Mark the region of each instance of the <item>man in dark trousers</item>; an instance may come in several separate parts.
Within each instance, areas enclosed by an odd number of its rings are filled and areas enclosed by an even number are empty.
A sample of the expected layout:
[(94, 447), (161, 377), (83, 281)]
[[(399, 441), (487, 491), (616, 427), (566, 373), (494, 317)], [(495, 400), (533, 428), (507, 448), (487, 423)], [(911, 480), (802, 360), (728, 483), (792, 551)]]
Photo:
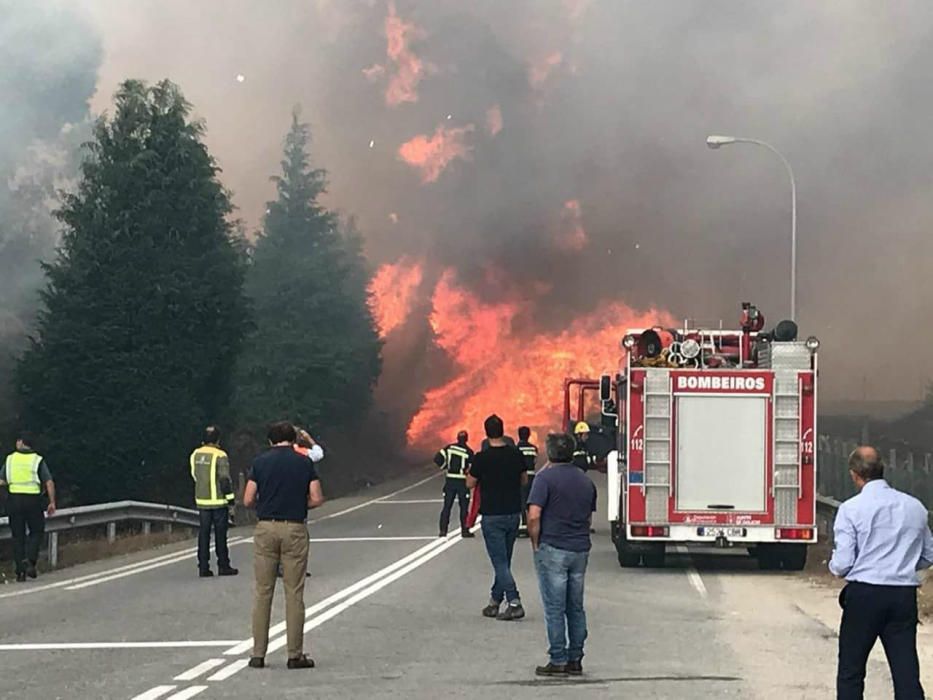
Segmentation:
[[(32, 449), (33, 439), (28, 433), (21, 433), (16, 440), (16, 451), (8, 455), (0, 471), (0, 484), (5, 484), (8, 488), (7, 512), (13, 541), (13, 552), (17, 582), (25, 582), (27, 577), (36, 579), (38, 557), (45, 526), (45, 513), (52, 517), (56, 510), (55, 486), (49, 469), (43, 458)], [(48, 507), (44, 508), (42, 493), (43, 485), (48, 496)]]
[(227, 535), (230, 515), (230, 509), (234, 507), (234, 494), (227, 453), (219, 447), (221, 430), (213, 425), (206, 428), (201, 446), (194, 450), (189, 458), (191, 475), (195, 485), (195, 502), (201, 516), (198, 540), (198, 561), (199, 577), (213, 577), (210, 567), (210, 541), (213, 528), (219, 576), (233, 576), (239, 573), (230, 563)]
[(288, 669), (314, 668), (315, 663), (303, 651), (305, 613), (304, 594), (309, 548), (309, 540), (306, 521), (308, 509), (320, 506), (325, 501), (316, 469), (310, 459), (293, 450), (297, 435), (292, 423), (283, 421), (271, 425), (267, 431), (271, 448), (253, 460), (244, 494), (244, 504), (248, 507), (255, 507), (258, 521), (254, 533), (254, 555), (255, 595), (252, 622), (254, 645), (249, 667), (263, 669), (269, 638), (269, 626), (278, 565), (282, 565), (285, 596)]
[(529, 499), (528, 526), (545, 614), (549, 659), (547, 665), (537, 667), (536, 674), (544, 676), (582, 675), (582, 661), (587, 628), (584, 606), (584, 579), (591, 547), (590, 524), (596, 505), (597, 492), (594, 483), (572, 462), (575, 443), (573, 436), (566, 434), (549, 434), (545, 445), (550, 466), (536, 476)]
[(837, 700), (854, 700), (863, 698), (866, 663), (876, 641), (880, 636), (890, 667), (896, 700), (923, 700), (924, 692), (920, 682), (918, 654), (916, 647), (918, 571), (933, 565), (933, 540), (928, 523), (928, 512), (920, 501), (890, 487), (884, 479), (884, 466), (878, 451), (873, 447), (861, 446), (849, 456), (850, 475), (860, 493), (844, 502), (837, 511), (834, 526), (834, 549), (829, 568), (832, 573), (848, 581), (838, 599), (843, 610), (839, 639), (839, 655), (837, 679)]
[[(525, 614), (511, 569), (512, 554), (520, 522), (520, 514), (523, 506), (521, 498), (522, 488), (527, 479), (524, 458), (517, 448), (504, 440), (503, 420), (494, 414), (486, 419), (484, 426), (489, 445), (487, 449), (475, 455), (467, 482), (469, 488), (479, 487), (481, 523), (487, 552), (494, 570), (494, 577), (489, 604), (481, 611), (484, 616), (508, 621), (521, 619)], [(506, 608), (499, 610), (503, 600), (507, 601)]]
[(518, 430), (518, 435), (519, 439), (517, 446), (524, 458), (526, 469), (527, 481), (522, 490), (522, 501), (523, 507), (521, 517), (521, 522), (519, 532), (519, 536), (527, 536), (527, 502), (535, 475), (535, 471), (538, 455), (538, 447), (530, 442), (531, 431), (529, 427), (525, 426), (521, 426)]
[(456, 442), (448, 445), (436, 453), (434, 461), (437, 466), (445, 470), (446, 474), (444, 488), (444, 502), (440, 516), (439, 525), (439, 537), (446, 537), (449, 525), (449, 521), (454, 500), (458, 499), (458, 503), (462, 537), (468, 538), (475, 537), (466, 524), (469, 505), (469, 493), (466, 482), (466, 477), (474, 455), (473, 451), (468, 445), (469, 437), (467, 431), (459, 431)]

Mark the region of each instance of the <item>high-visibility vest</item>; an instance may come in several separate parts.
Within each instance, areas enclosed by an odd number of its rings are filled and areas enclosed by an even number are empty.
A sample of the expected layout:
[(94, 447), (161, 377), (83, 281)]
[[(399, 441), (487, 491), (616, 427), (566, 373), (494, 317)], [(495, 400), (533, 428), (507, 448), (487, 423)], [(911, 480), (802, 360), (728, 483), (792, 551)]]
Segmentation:
[(200, 508), (213, 508), (225, 506), (234, 503), (234, 496), (229, 471), (229, 460), (226, 452), (212, 445), (203, 445), (192, 453), (190, 459), (191, 475), (195, 483), (195, 503)]
[(519, 443), (518, 448), (525, 458), (526, 468), (526, 473), (532, 477), (535, 473), (535, 466), (538, 455), (538, 450), (536, 446), (530, 443)]
[(468, 448), (459, 445), (455, 443), (447, 446), (440, 452), (444, 457), (444, 463), (443, 467), (447, 472), (446, 477), (452, 479), (466, 479), (466, 470), (470, 460), (470, 452)]
[(14, 494), (22, 494), (39, 495), (41, 491), (41, 482), (39, 476), (39, 470), (42, 459), (40, 455), (33, 453), (14, 452), (7, 456), (6, 463), (6, 471), (9, 493)]

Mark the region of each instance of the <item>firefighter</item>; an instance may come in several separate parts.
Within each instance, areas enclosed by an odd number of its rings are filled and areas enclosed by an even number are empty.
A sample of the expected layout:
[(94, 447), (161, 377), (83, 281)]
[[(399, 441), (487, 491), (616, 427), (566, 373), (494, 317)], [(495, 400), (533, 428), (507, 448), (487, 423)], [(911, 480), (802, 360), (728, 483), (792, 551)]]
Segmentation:
[(530, 442), (531, 429), (526, 426), (521, 426), (518, 430), (519, 439), (517, 446), (524, 459), (526, 468), (527, 482), (523, 487), (522, 496), (522, 503), (521, 522), (519, 530), (519, 537), (528, 537), (527, 524), (527, 503), (531, 488), (535, 475), (535, 471), (538, 454), (538, 450), (536, 446)]
[[(45, 527), (45, 512), (50, 516), (54, 515), (56, 508), (55, 486), (50, 471), (43, 458), (32, 449), (32, 437), (26, 434), (20, 434), (16, 442), (16, 451), (8, 455), (0, 471), (0, 483), (8, 486), (7, 512), (13, 540), (13, 551), (17, 582), (25, 582), (27, 577), (35, 579), (37, 575), (37, 564), (41, 540)], [(48, 509), (43, 509), (42, 492), (44, 484), (49, 501)]]
[(227, 453), (219, 448), (220, 430), (215, 426), (208, 426), (205, 430), (202, 445), (190, 455), (191, 476), (195, 483), (195, 499), (200, 515), (200, 524), (198, 540), (198, 565), (200, 577), (212, 577), (213, 573), (210, 568), (210, 536), (213, 528), (219, 576), (236, 576), (239, 572), (230, 563), (227, 536), (228, 527), (231, 516), (230, 511), (234, 505), (234, 495)]
[(584, 471), (587, 471), (593, 467), (595, 463), (595, 457), (588, 448), (588, 442), (590, 434), (590, 426), (585, 422), (581, 421), (576, 424), (574, 428), (574, 432), (576, 439), (576, 446), (573, 455), (573, 464), (577, 466)]
[(466, 477), (475, 452), (467, 445), (469, 437), (467, 431), (460, 431), (457, 436), (457, 440), (437, 452), (434, 458), (435, 464), (446, 471), (444, 490), (444, 502), (439, 521), (439, 537), (446, 537), (448, 529), (450, 517), (454, 499), (458, 501), (462, 537), (468, 538), (475, 537), (467, 525), (467, 519), (469, 503), (469, 493), (466, 483)]

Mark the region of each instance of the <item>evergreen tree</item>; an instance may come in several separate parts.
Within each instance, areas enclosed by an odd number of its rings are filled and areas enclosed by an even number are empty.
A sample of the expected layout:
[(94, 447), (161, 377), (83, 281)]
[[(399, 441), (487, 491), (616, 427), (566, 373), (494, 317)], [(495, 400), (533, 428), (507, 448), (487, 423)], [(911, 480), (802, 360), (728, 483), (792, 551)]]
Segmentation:
[(248, 310), (243, 290), (245, 256), (227, 218), (232, 206), (217, 177), (219, 170), (202, 142), (203, 124), (189, 119), (190, 107), (176, 86), (166, 80), (153, 86), (127, 80), (116, 93), (114, 118), (101, 118), (95, 127), (76, 193), (66, 196), (57, 215), (65, 227), (56, 260), (44, 266), (47, 277), (36, 334), (18, 364), (15, 379), (22, 424), (40, 434), (40, 444), (58, 480), (81, 502), (141, 497), (191, 501), (186, 458), (204, 424), (221, 418), (229, 402), (236, 357), (247, 328)]
[(317, 202), (326, 189), (326, 171), (309, 166), (309, 127), (300, 121), (296, 109), (286, 141), (281, 176), (272, 178), (277, 187), (278, 199), (268, 203), (262, 231), (256, 242), (247, 276), (247, 290), (255, 310), (255, 328), (242, 355), (238, 377), (238, 406), (243, 427), (254, 431), (271, 419), (288, 418), (306, 426), (348, 426), (368, 410), (373, 386), (381, 368), (381, 345), (368, 304), (368, 271), (362, 252), (362, 240), (352, 220), (344, 223)]

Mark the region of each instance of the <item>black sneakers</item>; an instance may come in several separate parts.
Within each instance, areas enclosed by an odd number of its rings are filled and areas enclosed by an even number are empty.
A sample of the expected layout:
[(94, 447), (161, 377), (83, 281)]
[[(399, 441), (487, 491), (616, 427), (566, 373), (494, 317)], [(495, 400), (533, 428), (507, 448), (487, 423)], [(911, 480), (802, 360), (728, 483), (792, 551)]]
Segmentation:
[(30, 579), (37, 579), (37, 569), (35, 563), (30, 563), (27, 565), (26, 574)]
[(221, 576), (235, 576), (239, 574), (239, 570), (230, 566), (226, 566), (228, 567), (219, 568), (218, 575)]
[(575, 661), (568, 661), (566, 668), (568, 674), (576, 676), (582, 675), (583, 671), (581, 659)]
[(16, 581), (19, 582), (25, 582), (26, 580), (26, 573), (24, 572), (17, 572), (16, 575)]
[(199, 577), (213, 577), (213, 571), (209, 569), (200, 569), (199, 572)]
[(302, 656), (288, 659), (287, 664), (287, 669), (307, 669), (315, 667), (315, 662), (305, 654), (300, 655)]
[(491, 601), (487, 606), (483, 608), (482, 613), (483, 616), (489, 618), (496, 618), (499, 614), (500, 604), (493, 601)]
[(516, 601), (517, 602), (510, 602), (503, 611), (497, 615), (497, 619), (503, 621), (512, 621), (521, 619), (525, 616), (525, 612), (520, 602)]
[(264, 668), (264, 657), (251, 657), (249, 661), (248, 666), (251, 668), (261, 669)]
[(537, 676), (552, 677), (568, 677), (568, 672), (567, 665), (557, 665), (550, 662), (544, 666), (537, 666), (535, 672)]
[(474, 533), (468, 529), (466, 529), (462, 531), (461, 536), (463, 538), (475, 538), (475, 533)]

